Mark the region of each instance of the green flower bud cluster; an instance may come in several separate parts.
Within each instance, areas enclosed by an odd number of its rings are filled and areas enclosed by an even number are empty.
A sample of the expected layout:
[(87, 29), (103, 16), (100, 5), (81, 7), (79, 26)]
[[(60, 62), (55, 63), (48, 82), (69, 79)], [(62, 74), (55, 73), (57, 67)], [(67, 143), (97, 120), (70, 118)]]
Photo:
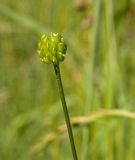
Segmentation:
[(60, 61), (63, 61), (66, 53), (67, 47), (62, 36), (60, 34), (56, 33), (52, 33), (49, 35), (45, 35), (45, 34), (42, 36), (40, 41), (39, 44), (38, 55), (39, 53), (40, 58), (43, 62), (48, 63), (59, 64)]

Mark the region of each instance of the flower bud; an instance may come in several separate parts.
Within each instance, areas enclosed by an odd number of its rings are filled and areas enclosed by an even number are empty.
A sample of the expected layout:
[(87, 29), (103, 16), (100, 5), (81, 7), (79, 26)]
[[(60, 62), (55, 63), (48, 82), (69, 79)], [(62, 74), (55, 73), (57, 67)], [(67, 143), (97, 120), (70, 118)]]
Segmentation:
[(40, 41), (38, 45), (39, 49), (38, 48), (38, 53), (40, 58), (43, 62), (48, 63), (59, 64), (60, 61), (63, 61), (66, 53), (67, 47), (62, 36), (59, 34), (52, 33), (49, 35), (45, 35), (45, 34), (42, 36)]

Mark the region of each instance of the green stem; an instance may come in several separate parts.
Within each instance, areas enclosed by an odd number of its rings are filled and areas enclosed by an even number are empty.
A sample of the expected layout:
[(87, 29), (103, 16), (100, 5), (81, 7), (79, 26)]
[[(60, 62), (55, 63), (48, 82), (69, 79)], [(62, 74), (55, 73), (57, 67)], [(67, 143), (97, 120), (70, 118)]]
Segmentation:
[(55, 65), (54, 64), (54, 68), (57, 80), (59, 91), (62, 104), (65, 118), (68, 131), (70, 141), (72, 152), (74, 159), (74, 160), (78, 160), (75, 146), (73, 135), (71, 125), (69, 116), (66, 102), (63, 88), (61, 77), (60, 71), (59, 64)]

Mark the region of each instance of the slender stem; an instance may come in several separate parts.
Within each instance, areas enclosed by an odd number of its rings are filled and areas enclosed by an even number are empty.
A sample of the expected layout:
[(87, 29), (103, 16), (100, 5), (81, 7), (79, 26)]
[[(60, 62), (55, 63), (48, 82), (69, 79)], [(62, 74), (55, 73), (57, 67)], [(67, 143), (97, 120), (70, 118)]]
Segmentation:
[(69, 116), (66, 102), (63, 88), (61, 77), (59, 65), (54, 65), (54, 68), (57, 80), (59, 91), (62, 104), (65, 118), (68, 131), (70, 141), (72, 152), (74, 159), (74, 160), (78, 160), (75, 146), (73, 135), (71, 125)]

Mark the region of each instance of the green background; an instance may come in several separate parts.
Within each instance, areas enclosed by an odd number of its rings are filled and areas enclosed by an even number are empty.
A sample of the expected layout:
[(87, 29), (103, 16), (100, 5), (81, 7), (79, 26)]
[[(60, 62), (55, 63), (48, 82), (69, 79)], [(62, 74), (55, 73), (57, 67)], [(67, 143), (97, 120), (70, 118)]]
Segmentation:
[[(135, 0), (129, 0), (60, 0), (0, 0), (0, 160), (71, 160), (72, 156), (69, 141), (67, 134), (60, 133), (49, 143), (45, 143), (45, 139), (51, 132), (55, 133), (58, 127), (65, 122), (54, 72), (52, 65), (48, 65), (41, 63), (37, 53), (39, 39), (43, 33), (57, 32), (63, 35), (67, 44), (68, 48), (65, 60), (60, 66), (65, 93), (69, 111), (71, 117), (86, 116), (94, 112), (95, 114), (102, 109), (104, 111), (112, 109), (135, 112), (135, 16)], [(112, 117), (103, 118), (87, 125), (79, 125), (73, 129), (78, 156), (80, 160), (135, 160), (135, 123), (133, 119), (110, 116)]]

